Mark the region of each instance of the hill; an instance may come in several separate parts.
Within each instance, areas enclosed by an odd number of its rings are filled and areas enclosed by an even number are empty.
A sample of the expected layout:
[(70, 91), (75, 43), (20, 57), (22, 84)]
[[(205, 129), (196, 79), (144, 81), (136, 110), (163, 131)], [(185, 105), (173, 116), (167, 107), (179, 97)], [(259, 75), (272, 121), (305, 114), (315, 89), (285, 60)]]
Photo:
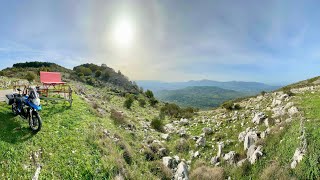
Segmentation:
[[(209, 179), (213, 177), (221, 179), (285, 179), (320, 179), (320, 150), (320, 130), (316, 127), (320, 125), (320, 87), (318, 83), (318, 79), (306, 80), (303, 86), (299, 85), (292, 85), (283, 90), (264, 93), (257, 96), (237, 100), (238, 108), (220, 107), (210, 110), (197, 112), (191, 109), (186, 109), (170, 104), (158, 103), (153, 105), (152, 94), (148, 92), (123, 96), (112, 91), (108, 87), (94, 86), (80, 80), (69, 81), (75, 91), (73, 107), (69, 108), (62, 102), (42, 102), (44, 110), (40, 112), (43, 119), (43, 129), (37, 134), (33, 134), (28, 128), (27, 123), (12, 115), (10, 107), (0, 101), (0, 125), (2, 129), (0, 133), (0, 176), (4, 179), (30, 179), (39, 172), (39, 179), (196, 179)], [(126, 108), (128, 99), (132, 100), (132, 107)], [(11, 78), (5, 77), (5, 81)], [(236, 102), (230, 102), (231, 106)]]
[(280, 88), (279, 86), (272, 86), (262, 83), (257, 82), (253, 82), (233, 81), (223, 82), (208, 80), (198, 80), (200, 81), (190, 80), (192, 81), (182, 82), (172, 82), (150, 81), (137, 81), (137, 84), (145, 89), (149, 89), (155, 92), (156, 94), (158, 91), (165, 90), (173, 90), (180, 89), (193, 86), (212, 86), (235, 91), (242, 92), (250, 93), (251, 95), (259, 93), (262, 91), (271, 91)]
[(231, 90), (224, 89), (212, 86), (194, 86), (192, 87), (187, 87), (182, 89), (174, 90), (163, 90), (156, 93), (156, 97), (163, 101), (175, 103), (184, 107), (194, 107), (198, 108), (205, 109), (216, 107), (228, 100), (234, 99), (246, 96), (248, 94)]

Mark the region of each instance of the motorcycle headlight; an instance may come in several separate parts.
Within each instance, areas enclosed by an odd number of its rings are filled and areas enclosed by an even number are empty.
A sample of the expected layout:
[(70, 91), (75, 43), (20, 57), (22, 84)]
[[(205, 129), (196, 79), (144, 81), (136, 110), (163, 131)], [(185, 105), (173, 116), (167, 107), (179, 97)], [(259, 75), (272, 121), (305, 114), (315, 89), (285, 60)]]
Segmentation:
[(37, 98), (32, 100), (33, 104), (37, 105), (35, 106), (40, 106), (40, 100), (41, 99)]

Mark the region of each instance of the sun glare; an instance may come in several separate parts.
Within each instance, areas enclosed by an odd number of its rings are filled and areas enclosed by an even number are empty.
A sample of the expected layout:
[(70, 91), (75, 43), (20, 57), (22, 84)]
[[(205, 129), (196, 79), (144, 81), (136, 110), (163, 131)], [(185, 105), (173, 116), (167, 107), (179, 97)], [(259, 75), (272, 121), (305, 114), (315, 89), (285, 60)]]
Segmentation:
[(129, 47), (131, 46), (134, 39), (134, 28), (132, 23), (128, 20), (121, 20), (115, 24), (112, 36), (114, 42), (117, 46), (122, 47)]

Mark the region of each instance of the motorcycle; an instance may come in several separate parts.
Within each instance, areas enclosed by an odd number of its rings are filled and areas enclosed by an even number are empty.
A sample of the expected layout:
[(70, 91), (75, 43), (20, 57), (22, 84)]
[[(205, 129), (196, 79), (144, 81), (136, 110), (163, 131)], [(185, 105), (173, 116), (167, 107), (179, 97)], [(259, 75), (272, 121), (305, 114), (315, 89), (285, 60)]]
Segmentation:
[(40, 99), (36, 89), (34, 88), (30, 88), (29, 90), (29, 94), (20, 94), (21, 90), (17, 89), (20, 93), (15, 93), (11, 95), (11, 97), (6, 96), (8, 97), (10, 103), (7, 104), (12, 104), (12, 111), (15, 116), (20, 115), (23, 119), (28, 120), (31, 130), (36, 133), (36, 132), (40, 131), (42, 126), (42, 121), (39, 112), (42, 108), (40, 104)]

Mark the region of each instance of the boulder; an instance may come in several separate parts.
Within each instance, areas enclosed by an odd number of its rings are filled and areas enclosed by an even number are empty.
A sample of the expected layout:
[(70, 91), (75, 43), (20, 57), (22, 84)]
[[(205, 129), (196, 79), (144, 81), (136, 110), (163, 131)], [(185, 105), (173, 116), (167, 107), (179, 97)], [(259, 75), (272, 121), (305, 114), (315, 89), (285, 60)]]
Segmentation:
[(204, 147), (206, 145), (206, 141), (205, 137), (203, 137), (201, 136), (196, 142), (197, 147)]
[(244, 143), (244, 147), (245, 151), (247, 149), (252, 145), (258, 140), (258, 136), (256, 132), (248, 132), (245, 137)]
[(180, 131), (179, 129), (178, 133), (181, 137), (186, 136), (186, 130), (183, 126), (181, 129), (180, 127)]
[(213, 133), (213, 132), (212, 128), (208, 127), (204, 127), (202, 130), (205, 135), (209, 135)]
[(212, 165), (216, 165), (219, 161), (219, 157), (217, 156), (215, 156), (211, 158), (210, 162)]
[(181, 118), (179, 122), (180, 125), (188, 125), (189, 124), (189, 120), (185, 118)]
[(235, 158), (236, 154), (235, 151), (230, 151), (230, 152), (224, 155), (223, 159), (225, 160), (230, 164), (234, 164), (235, 162)]
[(291, 117), (292, 116), (298, 113), (299, 112), (297, 108), (298, 107), (293, 106), (292, 107), (288, 109), (288, 113)]
[(168, 156), (162, 158), (163, 165), (171, 169), (172, 169), (174, 165), (174, 161), (172, 157)]
[(175, 180), (189, 180), (188, 173), (188, 168), (186, 163), (182, 161), (182, 162), (179, 163), (176, 171), (174, 177)]
[(224, 142), (219, 142), (217, 143), (218, 145), (218, 149), (217, 156), (220, 157), (222, 153), (222, 149), (224, 146)]
[(260, 146), (256, 147), (255, 145), (251, 145), (248, 150), (247, 153), (247, 158), (251, 164), (254, 164), (258, 159), (260, 157), (263, 155), (262, 150), (262, 146)]
[(259, 112), (258, 114), (257, 112), (252, 120), (252, 122), (256, 124), (260, 124), (260, 122), (262, 122), (266, 117), (264, 113), (263, 112)]
[(170, 123), (168, 125), (167, 123), (164, 127), (165, 131), (169, 133), (174, 133), (175, 130), (176, 132), (176, 129), (174, 125)]
[(294, 154), (292, 163), (291, 164), (291, 168), (294, 169), (298, 163), (302, 160), (304, 155), (304, 151), (300, 148), (297, 148)]
[(247, 133), (245, 131), (241, 132), (238, 136), (238, 138), (239, 142), (243, 142), (245, 139), (245, 137)]
[(169, 140), (170, 136), (169, 138), (169, 134), (161, 134), (160, 137), (165, 140)]
[(200, 155), (199, 151), (197, 151), (191, 156), (194, 158), (198, 158)]

